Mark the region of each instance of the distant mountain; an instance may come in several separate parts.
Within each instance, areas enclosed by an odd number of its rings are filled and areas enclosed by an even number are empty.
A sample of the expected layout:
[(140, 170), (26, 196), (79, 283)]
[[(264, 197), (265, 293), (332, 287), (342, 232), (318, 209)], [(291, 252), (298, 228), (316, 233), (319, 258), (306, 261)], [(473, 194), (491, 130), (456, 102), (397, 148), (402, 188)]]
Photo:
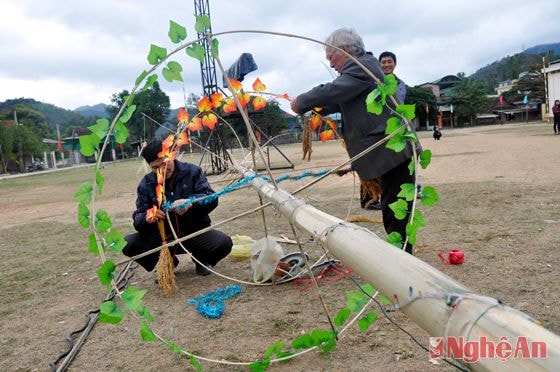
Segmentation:
[(501, 59), (479, 69), (469, 77), (484, 81), (486, 84), (488, 92), (494, 92), (494, 88), (501, 82), (507, 80), (518, 79), (520, 73), (528, 71), (532, 69), (540, 69), (542, 66), (542, 58), (540, 54), (548, 54), (548, 62), (560, 58), (560, 43), (548, 44), (538, 45), (527, 49), (523, 52), (515, 54), (511, 56), (507, 56)]
[(85, 116), (80, 113), (58, 107), (54, 105), (37, 101), (33, 99), (23, 98), (19, 98), (17, 99), (10, 99), (0, 103), (0, 110), (10, 110), (10, 111), (19, 106), (28, 107), (43, 114), (49, 128), (51, 128), (56, 134), (56, 126), (59, 125), (60, 131), (62, 134), (69, 127), (85, 127), (95, 123), (95, 118), (91, 116)]
[(88, 105), (79, 107), (74, 110), (74, 112), (77, 112), (84, 116), (92, 116), (102, 118), (108, 118), (109, 116), (106, 111), (106, 109), (108, 105), (101, 103), (91, 106)]
[(546, 52), (551, 51), (556, 55), (560, 55), (560, 42), (558, 43), (553, 43), (537, 45), (527, 49), (522, 53), (529, 54), (535, 54), (548, 53)]

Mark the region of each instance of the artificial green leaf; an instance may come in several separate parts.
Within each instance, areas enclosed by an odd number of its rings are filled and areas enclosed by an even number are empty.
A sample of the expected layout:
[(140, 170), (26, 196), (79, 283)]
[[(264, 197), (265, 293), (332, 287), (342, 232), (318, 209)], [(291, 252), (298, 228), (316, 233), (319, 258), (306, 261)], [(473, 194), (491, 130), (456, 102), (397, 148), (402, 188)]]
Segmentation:
[(406, 225), (406, 231), (409, 243), (411, 244), (415, 244), (416, 242), (417, 233), (420, 228), (426, 226), (426, 224), (423, 218), (423, 216), (420, 210), (415, 210), (414, 214), (413, 219), (411, 222)]
[(365, 295), (360, 291), (350, 291), (346, 293), (346, 307), (350, 309), (353, 312), (357, 312), (365, 305), (367, 301)]
[(153, 321), (154, 319), (153, 315), (151, 313), (148, 308), (144, 306), (140, 306), (138, 310), (137, 309), (137, 314), (141, 317), (149, 321)]
[(122, 251), (122, 250), (126, 245), (127, 243), (125, 239), (123, 234), (117, 230), (111, 229), (111, 230), (107, 235), (106, 233), (105, 239), (106, 247), (117, 253)]
[(80, 152), (85, 156), (88, 157), (93, 156), (95, 152), (98, 148), (100, 139), (96, 134), (92, 133), (88, 135), (83, 135), (79, 137), (80, 148)]
[(91, 201), (92, 199), (93, 187), (91, 183), (89, 182), (85, 182), (80, 185), (80, 186), (78, 190), (75, 194), (74, 196), (77, 201), (84, 204), (84, 205), (88, 205)]
[(430, 164), (432, 155), (431, 150), (427, 149), (424, 149), (420, 154), (420, 160), (419, 162), (422, 168), (422, 169), (426, 169), (429, 164)]
[(142, 299), (148, 290), (139, 290), (134, 287), (127, 287), (123, 292), (121, 297), (122, 301), (126, 304), (127, 309), (132, 310), (138, 310), (142, 305)]
[(310, 333), (311, 337), (314, 341), (314, 345), (318, 345), (321, 343), (331, 340), (334, 336), (333, 332), (319, 329), (315, 329)]
[(141, 339), (145, 342), (147, 342), (156, 341), (157, 339), (155, 335), (149, 326), (146, 321), (142, 320), (140, 323), (140, 333)]
[(109, 285), (114, 277), (114, 273), (116, 266), (114, 262), (110, 260), (106, 260), (97, 272), (99, 278), (103, 286), (104, 285)]
[(183, 81), (183, 79), (181, 75), (182, 70), (183, 70), (181, 65), (177, 62), (173, 61), (170, 61), (167, 65), (167, 66), (162, 69), (162, 73), (164, 77), (168, 82), (172, 82), (175, 80), (179, 81)]
[(417, 209), (416, 209), (414, 213), (412, 224), (421, 227), (425, 227), (426, 225), (426, 223), (423, 217), (423, 212)]
[(90, 126), (86, 127), (100, 139), (104, 138), (107, 134), (109, 129), (110, 122), (106, 119), (98, 119), (95, 125)]
[(95, 226), (96, 230), (102, 233), (106, 233), (112, 226), (112, 223), (109, 215), (108, 214), (105, 210), (98, 210), (96, 213)]
[(378, 317), (376, 313), (374, 312), (368, 312), (365, 316), (358, 321), (358, 325), (360, 332), (364, 332), (376, 321)]
[(406, 119), (411, 120), (415, 117), (415, 104), (400, 104), (396, 106), (396, 111), (401, 115), (406, 118)]
[(218, 39), (214, 38), (212, 41), (212, 43), (211, 56), (216, 59), (217, 58), (219, 57), (219, 43)]
[(402, 249), (403, 245), (403, 238), (400, 233), (393, 231), (387, 236), (386, 241), (391, 244), (395, 246), (400, 249)]
[(103, 194), (102, 193), (102, 189), (104, 185), (104, 178), (100, 171), (98, 170), (96, 170), (95, 177), (95, 181), (97, 186), (98, 194), (99, 195)]
[(144, 91), (145, 91), (151, 87), (152, 87), (155, 82), (156, 82), (158, 78), (157, 74), (153, 74), (149, 76), (145, 84), (141, 90)]
[(187, 31), (186, 28), (170, 19), (170, 25), (168, 35), (171, 41), (172, 42), (176, 44), (186, 39), (187, 35)]
[(95, 234), (90, 234), (88, 237), (88, 243), (89, 241), (88, 248), (88, 252), (93, 253), (99, 256), (100, 255), (99, 250), (99, 248)]
[(306, 349), (315, 346), (313, 343), (313, 340), (310, 335), (306, 333), (292, 341), (292, 347), (297, 350), (298, 349)]
[(411, 183), (405, 183), (400, 186), (401, 190), (397, 196), (403, 198), (404, 198), (408, 201), (410, 201), (414, 200), (416, 187), (415, 184)]
[(318, 350), (321, 351), (324, 356), (330, 355), (329, 354), (330, 352), (336, 348), (336, 340), (337, 339), (333, 338), (331, 339), (320, 345), (319, 344)]
[(104, 301), (100, 307), (99, 322), (105, 323), (118, 324), (123, 318), (124, 312), (112, 301)]
[(159, 63), (164, 60), (167, 56), (167, 50), (154, 44), (151, 44), (149, 53), (147, 57), (148, 62), (152, 65), (155, 65)]
[(316, 329), (311, 332), (311, 336), (314, 341), (315, 346), (318, 346), (319, 351), (321, 351), (324, 355), (328, 355), (336, 346), (336, 337), (335, 333), (328, 331)]
[(423, 205), (430, 206), (434, 205), (439, 199), (439, 196), (434, 187), (430, 186), (427, 186), (423, 188), (421, 202)]
[(192, 367), (199, 372), (201, 372), (203, 371), (201, 366), (197, 359), (191, 354), (189, 358), (189, 362), (191, 366)]
[(256, 372), (263, 372), (267, 370), (270, 365), (270, 359), (264, 359), (252, 363), (248, 365), (248, 367), (251, 371)]
[(376, 115), (380, 115), (382, 113), (383, 109), (383, 104), (377, 100), (381, 93), (379, 89), (380, 88), (376, 88), (370, 92), (366, 98), (366, 108), (368, 112)]
[(201, 34), (205, 32), (206, 30), (210, 28), (211, 24), (209, 15), (202, 15), (200, 16), (196, 16), (196, 22), (194, 27), (197, 33)]
[(416, 164), (414, 158), (409, 162), (408, 168), (409, 170), (409, 174), (412, 175), (415, 173), (416, 168)]
[(279, 340), (277, 340), (274, 344), (270, 345), (265, 351), (264, 356), (264, 358), (269, 358), (274, 355), (281, 351), (284, 347), (284, 344)]
[(203, 47), (199, 44), (198, 43), (194, 43), (191, 47), (186, 48), (186, 53), (187, 55), (196, 59), (203, 63), (205, 58), (205, 51)]
[(366, 293), (370, 296), (374, 296), (372, 295), (377, 291), (375, 287), (368, 283), (365, 284), (361, 286), (361, 290)]
[(417, 137), (415, 133), (407, 129), (406, 129), (404, 134), (402, 135), (406, 138), (409, 139), (413, 142), (415, 143), (419, 141), (418, 140)]
[[(124, 104), (126, 104), (128, 106), (132, 106), (135, 98), (137, 96), (134, 94), (129, 94), (124, 97)], [(156, 76), (158, 75), (151, 75), (150, 78), (154, 76), (158, 77)]]
[(384, 295), (382, 294), (381, 293), (379, 298), (382, 303), (386, 305), (390, 305), (392, 304), (391, 301)]
[(145, 70), (136, 78), (135, 83), (135, 85), (139, 85), (144, 79), (147, 75), (148, 74), (146, 70)]
[(334, 320), (334, 324), (337, 326), (342, 326), (349, 317), (351, 314), (351, 310), (348, 308), (344, 308), (338, 312)]
[(407, 142), (406, 141), (405, 137), (401, 134), (399, 133), (394, 136), (387, 142), (386, 147), (396, 152), (400, 152), (404, 150), (406, 147)]
[(392, 117), (387, 120), (387, 125), (385, 131), (386, 135), (390, 134), (399, 129), (401, 133), (404, 132), (403, 124), (404, 124), (402, 120), (396, 117)]
[(136, 105), (129, 105), (120, 117), (119, 120), (123, 123), (127, 123), (130, 119), (135, 111), (136, 107)]
[(164, 340), (165, 343), (170, 349), (178, 354), (183, 354), (183, 350), (178, 346), (176, 344), (169, 340)]
[(402, 220), (407, 216), (408, 212), (408, 203), (403, 199), (399, 198), (396, 202), (389, 204), (389, 207), (393, 212), (395, 216), (398, 220)]
[(276, 358), (279, 359), (285, 358), (287, 359), (280, 360), (279, 363), (288, 363), (290, 359), (286, 357), (288, 357), (293, 355), (296, 353), (289, 351), (281, 351), (276, 354)]
[(390, 95), (394, 95), (398, 86), (398, 83), (396, 77), (392, 74), (387, 74), (389, 75), (385, 75), (384, 80), (383, 89), (384, 93), (388, 96)]
[(120, 144), (125, 143), (129, 133), (128, 129), (124, 123), (119, 119), (116, 124), (114, 129), (114, 133), (116, 142)]
[(81, 226), (87, 229), (90, 225), (90, 213), (89, 209), (85, 204), (81, 203), (79, 203), (78, 208), (78, 221)]

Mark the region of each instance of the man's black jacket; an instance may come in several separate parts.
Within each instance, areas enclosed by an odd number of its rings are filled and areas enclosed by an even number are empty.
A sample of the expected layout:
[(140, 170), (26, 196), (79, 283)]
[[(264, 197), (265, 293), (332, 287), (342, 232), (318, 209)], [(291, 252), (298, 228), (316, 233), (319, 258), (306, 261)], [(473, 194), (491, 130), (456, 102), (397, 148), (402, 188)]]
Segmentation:
[[(174, 172), (171, 178), (167, 180), (165, 186), (165, 197), (167, 201), (172, 203), (176, 200), (189, 198), (194, 196), (196, 198), (214, 193), (200, 167), (188, 163), (184, 163), (174, 160), (175, 164)], [(143, 234), (155, 234), (159, 237), (159, 232), (156, 223), (148, 224), (146, 221), (146, 213), (148, 209), (157, 204), (156, 190), (157, 182), (156, 174), (153, 171), (144, 177), (138, 186), (137, 191), (136, 210), (133, 214), (133, 223), (136, 230)], [(184, 236), (209, 226), (212, 223), (208, 214), (218, 206), (218, 199), (215, 200), (209, 203), (195, 203), (191, 207), (184, 215), (180, 216), (174, 212), (169, 212), (170, 219), (173, 226), (179, 236)], [(166, 233), (169, 237), (171, 232), (166, 222)]]

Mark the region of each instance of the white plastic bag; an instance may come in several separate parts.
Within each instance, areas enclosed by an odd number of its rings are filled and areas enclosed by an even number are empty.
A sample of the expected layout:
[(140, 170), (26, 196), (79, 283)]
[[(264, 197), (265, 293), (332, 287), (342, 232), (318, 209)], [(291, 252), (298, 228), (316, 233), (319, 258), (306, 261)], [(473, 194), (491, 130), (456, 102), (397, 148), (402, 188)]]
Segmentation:
[(251, 253), (251, 266), (253, 274), (253, 280), (257, 283), (263, 283), (272, 279), (277, 265), (280, 261), (280, 260), (284, 255), (282, 247), (277, 243), (275, 238), (270, 236), (258, 240), (254, 242)]

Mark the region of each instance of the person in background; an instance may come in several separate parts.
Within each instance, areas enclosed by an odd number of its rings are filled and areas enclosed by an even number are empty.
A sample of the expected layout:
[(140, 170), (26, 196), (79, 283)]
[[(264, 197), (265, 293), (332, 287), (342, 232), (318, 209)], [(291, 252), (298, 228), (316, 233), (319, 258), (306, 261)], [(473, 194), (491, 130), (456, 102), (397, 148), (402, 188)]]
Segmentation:
[[(395, 54), (389, 51), (384, 51), (379, 56), (379, 62), (382, 70), (385, 75), (393, 74), (397, 80), (398, 85), (395, 94), (396, 101), (401, 104), (405, 102), (406, 90), (406, 84), (394, 74), (394, 70), (397, 64), (397, 59)], [(373, 195), (368, 188), (364, 187), (363, 183), (360, 184), (360, 201), (362, 208), (373, 210), (381, 210), (381, 200), (380, 196)]]
[(379, 56), (379, 61), (382, 69), (385, 75), (391, 74), (395, 75), (398, 84), (395, 94), (397, 101), (401, 104), (405, 102), (406, 90), (406, 84), (394, 74), (394, 70), (397, 64), (397, 59), (395, 54), (388, 51), (383, 51)]
[[(125, 237), (127, 243), (122, 252), (130, 258), (162, 245), (162, 239), (156, 223), (160, 220), (165, 220), (165, 231), (168, 241), (174, 240), (170, 227), (170, 223), (179, 237), (183, 237), (210, 226), (211, 222), (209, 215), (218, 205), (218, 199), (208, 203), (196, 203), (184, 208), (179, 208), (186, 200), (192, 197), (200, 197), (214, 193), (202, 171), (198, 166), (176, 160), (167, 161), (157, 156), (162, 150), (162, 141), (152, 141), (144, 147), (141, 154), (150, 167), (152, 171), (143, 178), (139, 184), (137, 190), (136, 209), (133, 213), (133, 224), (136, 232)], [(187, 240), (182, 243), (201, 264), (195, 262), (197, 275), (207, 276), (211, 273), (206, 267), (212, 267), (229, 254), (233, 245), (230, 237), (220, 231), (212, 229), (202, 234)], [(159, 168), (165, 169), (165, 200), (171, 203), (168, 220), (165, 213), (160, 209), (153, 215), (147, 213), (154, 205), (158, 205), (156, 193), (157, 179), (156, 173)], [(159, 251), (135, 260), (148, 271), (153, 271), (159, 259)], [(186, 254), (179, 245), (170, 247), (175, 266), (180, 263), (175, 254)]]
[[(330, 64), (339, 74), (332, 82), (319, 85), (304, 93), (297, 96), (291, 103), (292, 111), (302, 114), (316, 107), (323, 107), (322, 114), (340, 112), (342, 116), (342, 134), (349, 156), (353, 157), (384, 138), (387, 120), (391, 117), (391, 110), (384, 105), (381, 115), (375, 115), (367, 111), (365, 101), (368, 94), (377, 87), (377, 83), (355, 62), (347, 54), (354, 57), (379, 79), (384, 80), (384, 74), (377, 59), (370, 53), (366, 53), (362, 38), (353, 29), (343, 28), (334, 31), (326, 40), (325, 54)], [(406, 236), (406, 227), (408, 216), (400, 220), (396, 218), (389, 205), (397, 200), (403, 183), (415, 183), (415, 174), (411, 175), (408, 168), (413, 152), (413, 145), (407, 141), (406, 147), (400, 153), (383, 146), (378, 147), (353, 162), (352, 167), (364, 181), (380, 178), (382, 212), (384, 227), (387, 233), (398, 232), (404, 240)], [(406, 244), (405, 251), (412, 254), (412, 245)], [(408, 202), (409, 212), (413, 203)]]
[(555, 100), (554, 105), (552, 108), (553, 116), (553, 127), (555, 134), (560, 134), (560, 100)]

